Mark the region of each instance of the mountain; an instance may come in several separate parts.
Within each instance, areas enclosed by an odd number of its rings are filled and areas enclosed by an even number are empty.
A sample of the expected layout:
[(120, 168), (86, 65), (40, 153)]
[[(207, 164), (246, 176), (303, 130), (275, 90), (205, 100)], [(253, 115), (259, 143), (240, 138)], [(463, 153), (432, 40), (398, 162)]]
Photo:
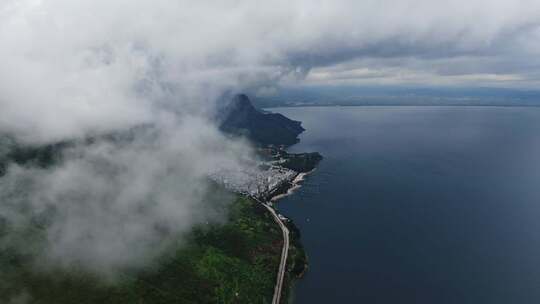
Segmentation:
[[(298, 135), (306, 130), (301, 126), (301, 122), (292, 120), (280, 114), (274, 113), (264, 113), (256, 109), (245, 94), (239, 94), (230, 99), (220, 111), (220, 128), (225, 132), (246, 137), (255, 143), (264, 146), (271, 144), (288, 146), (298, 142)], [(59, 161), (62, 150), (75, 143), (71, 141), (61, 142), (39, 146), (20, 145), (11, 137), (0, 133), (0, 176), (4, 175), (8, 162), (14, 162), (20, 165), (34, 165), (45, 168)], [(152, 132), (152, 127), (147, 125), (141, 125), (126, 131), (107, 134), (97, 137), (102, 140), (119, 141), (131, 141), (135, 132)], [(91, 144), (96, 138), (90, 137), (83, 140), (87, 144)]]
[(246, 94), (239, 94), (232, 98), (222, 111), (222, 119), (220, 127), (224, 132), (232, 134), (246, 136), (247, 138), (260, 145), (282, 145), (289, 146), (298, 142), (298, 135), (305, 130), (301, 125), (301, 122), (292, 120), (278, 113), (264, 113), (256, 109)]

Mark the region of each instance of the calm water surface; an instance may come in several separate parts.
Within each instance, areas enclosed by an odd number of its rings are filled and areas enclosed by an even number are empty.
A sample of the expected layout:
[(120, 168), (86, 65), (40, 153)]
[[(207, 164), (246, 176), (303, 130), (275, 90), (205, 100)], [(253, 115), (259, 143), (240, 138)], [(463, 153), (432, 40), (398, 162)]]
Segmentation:
[(307, 130), (301, 137), (301, 143), (291, 148), (292, 151), (320, 151), (326, 158), (300, 191), (279, 203), (279, 209), (294, 220), (302, 232), (302, 239), (310, 259), (310, 268), (307, 276), (296, 285), (296, 303), (409, 303), (442, 304), (446, 303), (529, 304), (540, 303), (540, 108), (454, 107), (325, 107), (321, 108), (281, 108), (272, 110), (301, 121)]

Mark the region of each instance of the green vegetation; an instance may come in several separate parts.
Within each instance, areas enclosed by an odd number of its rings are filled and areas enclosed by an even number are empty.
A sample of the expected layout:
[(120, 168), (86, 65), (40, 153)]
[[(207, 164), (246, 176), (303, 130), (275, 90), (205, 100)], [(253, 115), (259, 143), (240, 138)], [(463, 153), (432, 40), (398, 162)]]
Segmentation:
[(282, 152), (281, 157), (286, 161), (280, 166), (299, 172), (308, 172), (314, 169), (317, 165), (322, 159), (322, 156), (318, 152), (304, 153), (293, 154)]
[(288, 256), (287, 267), (284, 279), (284, 289), (282, 297), (282, 300), (290, 298), (289, 297), (294, 284), (295, 280), (302, 277), (307, 269), (307, 264), (308, 262), (306, 254), (302, 245), (300, 241), (300, 230), (295, 226), (293, 222), (288, 222), (286, 226), (289, 230), (290, 243), (291, 245), (289, 249)]
[(67, 148), (70, 144), (66, 142), (62, 142), (40, 146), (30, 146), (17, 144), (14, 139), (0, 134), (0, 177), (5, 174), (8, 163), (12, 162), (22, 166), (24, 165), (35, 166), (45, 168), (59, 162), (62, 149)]
[[(227, 303), (267, 303), (271, 302), (282, 243), (281, 231), (269, 214), (262, 206), (245, 197), (238, 197), (229, 207), (229, 220), (223, 224), (205, 224), (195, 228), (184, 243), (162, 258), (156, 265), (135, 273), (124, 273), (120, 279), (111, 283), (98, 277), (75, 270), (38, 271), (32, 264), (29, 256), (4, 247), (0, 252), (0, 303), (7, 303), (11, 300), (20, 298), (32, 303), (62, 304), (67, 303)], [(298, 234), (294, 227), (291, 228), (293, 240), (289, 258), (289, 270), (286, 278), (288, 282), (303, 270), (305, 256), (303, 250), (296, 245)], [(7, 228), (0, 225), (0, 240), (4, 236)]]

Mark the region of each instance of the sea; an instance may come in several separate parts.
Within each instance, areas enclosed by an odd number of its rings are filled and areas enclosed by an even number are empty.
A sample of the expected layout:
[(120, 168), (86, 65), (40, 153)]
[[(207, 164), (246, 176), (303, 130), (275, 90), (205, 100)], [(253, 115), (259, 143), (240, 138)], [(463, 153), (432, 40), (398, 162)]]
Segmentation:
[(294, 221), (301, 231), (301, 239), (309, 258), (309, 271), (295, 284), (294, 303), (437, 304), (531, 304), (540, 303), (540, 107), (513, 107), (365, 106), (360, 107), (304, 107), (267, 109), (302, 122), (306, 130), (300, 137), (301, 141), (288, 150), (295, 152), (319, 151), (325, 158), (295, 194), (278, 201), (278, 210)]

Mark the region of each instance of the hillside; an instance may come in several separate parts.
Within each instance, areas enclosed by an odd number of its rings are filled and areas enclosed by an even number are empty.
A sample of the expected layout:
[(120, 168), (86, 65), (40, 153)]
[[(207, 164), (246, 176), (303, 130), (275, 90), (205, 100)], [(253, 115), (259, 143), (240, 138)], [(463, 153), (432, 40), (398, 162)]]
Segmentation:
[[(238, 195), (231, 204), (223, 204), (223, 214), (227, 214), (227, 220), (220, 224), (197, 225), (187, 236), (169, 236), (185, 240), (171, 249), (154, 264), (141, 270), (124, 272), (120, 279), (110, 282), (80, 269), (43, 269), (36, 267), (35, 260), (45, 245), (46, 233), (46, 223), (37, 219), (22, 229), (13, 230), (8, 221), (0, 215), (0, 303), (10, 303), (14, 301), (43, 304), (86, 303), (271, 303), (283, 241), (281, 232), (269, 213), (259, 204), (244, 196)], [(299, 122), (293, 121), (279, 114), (266, 114), (255, 110), (246, 95), (238, 95), (228, 107), (227, 118), (222, 125), (229, 132), (247, 131), (250, 138), (258, 144), (288, 145), (296, 142), (298, 133), (304, 131)], [(61, 164), (63, 151), (73, 145), (68, 142), (39, 146), (21, 146), (9, 137), (2, 137), (0, 143), (0, 182), (10, 163), (46, 169)], [(288, 222), (291, 240), (283, 293), (283, 298), (287, 298), (295, 278), (303, 272), (306, 264), (306, 257), (299, 241), (299, 233), (292, 222)], [(207, 203), (229, 201), (232, 194), (216, 184)], [(299, 155), (290, 166), (299, 171), (298, 166), (311, 165), (312, 159)], [(105, 136), (99, 140), (130, 140), (130, 138)], [(25, 243), (24, 252), (20, 251), (21, 247), (11, 245)], [(95, 141), (90, 139), (83, 142), (90, 145)]]
[(233, 97), (224, 108), (222, 113), (220, 127), (224, 132), (239, 135), (245, 136), (257, 144), (265, 146), (270, 144), (275, 145), (283, 145), (288, 146), (298, 142), (298, 135), (305, 130), (301, 125), (301, 122), (292, 120), (278, 113), (264, 113), (256, 109), (252, 104), (249, 98), (245, 94), (240, 94)]
[[(32, 266), (32, 259), (28, 252), (23, 253), (14, 248), (3, 246), (0, 252), (0, 303), (9, 303), (15, 299), (26, 300), (22, 303), (36, 303), (40, 304), (107, 303), (123, 304), (142, 303), (154, 304), (161, 303), (271, 303), (272, 295), (282, 242), (281, 233), (269, 214), (263, 207), (244, 197), (238, 197), (228, 208), (229, 220), (223, 224), (203, 225), (196, 227), (188, 237), (188, 241), (173, 249), (154, 266), (140, 271), (124, 273), (120, 279), (111, 283), (76, 269), (40, 271)], [(286, 275), (288, 280), (303, 271), (305, 257), (302, 248), (298, 246), (298, 235), (293, 233), (293, 246), (290, 251), (290, 262)], [(39, 227), (28, 228), (25, 239), (20, 241), (37, 240), (43, 237)], [(7, 234), (9, 227), (0, 224), (0, 237)], [(214, 195), (218, 195), (221, 190), (217, 189)]]

